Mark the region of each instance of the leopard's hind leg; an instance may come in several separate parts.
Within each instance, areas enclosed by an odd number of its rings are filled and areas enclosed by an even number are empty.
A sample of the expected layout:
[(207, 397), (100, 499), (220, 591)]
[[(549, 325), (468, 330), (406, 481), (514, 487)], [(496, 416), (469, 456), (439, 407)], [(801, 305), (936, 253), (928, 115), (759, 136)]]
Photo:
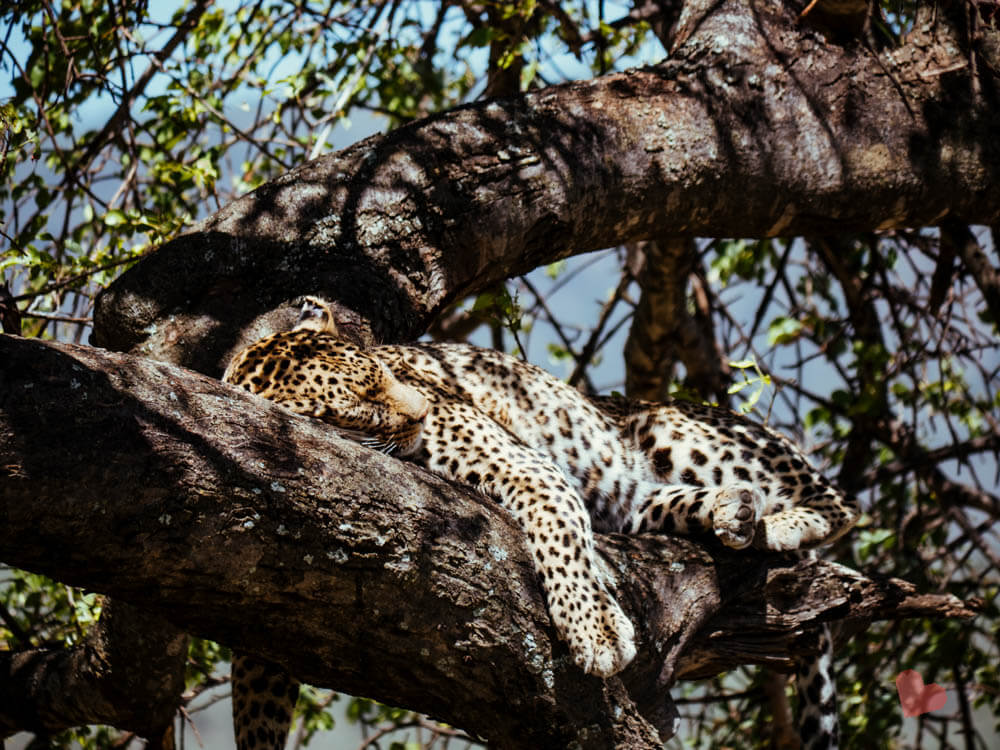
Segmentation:
[(860, 516), (860, 510), (855, 499), (844, 495), (829, 485), (823, 485), (809, 495), (801, 497), (793, 506), (762, 516), (754, 536), (754, 547), (778, 551), (804, 550), (831, 543), (852, 528)]
[(714, 533), (725, 545), (739, 550), (750, 545), (764, 509), (763, 495), (749, 483), (738, 482), (727, 486), (717, 487), (698, 487), (690, 485), (665, 485), (646, 483), (639, 486), (631, 513), (622, 520), (620, 531), (629, 534), (658, 531), (688, 535)]
[(726, 546), (739, 549), (749, 546), (776, 551), (790, 551), (807, 549), (832, 542), (852, 527), (860, 514), (856, 503), (828, 486), (793, 505), (790, 500), (779, 502), (780, 510), (768, 511), (775, 501), (770, 501), (752, 483), (740, 481), (720, 486), (700, 486), (685, 484), (644, 484), (639, 492), (630, 512), (621, 522), (620, 530), (625, 533), (660, 531), (690, 535), (714, 533)]

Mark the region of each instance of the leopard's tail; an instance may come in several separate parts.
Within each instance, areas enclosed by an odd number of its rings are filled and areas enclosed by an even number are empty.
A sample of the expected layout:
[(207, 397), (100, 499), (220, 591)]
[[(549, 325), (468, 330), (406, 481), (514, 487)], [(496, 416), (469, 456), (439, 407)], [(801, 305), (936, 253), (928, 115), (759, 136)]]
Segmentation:
[(817, 633), (817, 657), (799, 664), (796, 674), (796, 685), (798, 696), (798, 727), (802, 750), (836, 750), (839, 746), (839, 735), (836, 690), (833, 672), (833, 642), (828, 624), (823, 625)]
[(238, 750), (283, 750), (286, 741), (299, 691), (299, 682), (277, 666), (239, 653), (233, 653), (231, 677), (234, 733)]

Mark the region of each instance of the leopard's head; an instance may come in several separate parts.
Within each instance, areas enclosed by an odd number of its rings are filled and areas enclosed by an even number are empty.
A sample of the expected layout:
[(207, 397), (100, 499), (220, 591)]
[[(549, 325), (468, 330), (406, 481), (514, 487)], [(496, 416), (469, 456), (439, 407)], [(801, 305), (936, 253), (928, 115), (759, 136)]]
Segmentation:
[(332, 311), (326, 302), (317, 297), (307, 296), (304, 300), (296, 323), (293, 330), (309, 330), (321, 333), (327, 333), (337, 336), (339, 335)]
[(378, 356), (338, 337), (329, 308), (320, 300), (308, 297), (295, 329), (261, 339), (236, 356), (227, 369), (224, 380), (277, 403), (297, 413), (320, 419), (335, 426), (343, 434), (375, 449), (399, 455), (410, 455), (419, 450), (424, 419), (428, 410), (428, 400), (417, 390), (399, 381)]

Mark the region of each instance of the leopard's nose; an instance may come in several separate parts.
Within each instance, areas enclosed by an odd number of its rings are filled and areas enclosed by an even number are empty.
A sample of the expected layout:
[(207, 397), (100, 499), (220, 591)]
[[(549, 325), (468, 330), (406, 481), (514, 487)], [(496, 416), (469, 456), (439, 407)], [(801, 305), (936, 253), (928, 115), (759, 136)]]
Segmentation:
[(405, 399), (401, 399), (407, 418), (415, 422), (421, 422), (427, 415), (429, 411), (429, 402), (427, 398), (417, 390), (408, 386), (404, 386), (404, 393)]
[(427, 399), (420, 395), (420, 401), (416, 404), (415, 415), (415, 420), (422, 421), (427, 415), (429, 411), (429, 403)]

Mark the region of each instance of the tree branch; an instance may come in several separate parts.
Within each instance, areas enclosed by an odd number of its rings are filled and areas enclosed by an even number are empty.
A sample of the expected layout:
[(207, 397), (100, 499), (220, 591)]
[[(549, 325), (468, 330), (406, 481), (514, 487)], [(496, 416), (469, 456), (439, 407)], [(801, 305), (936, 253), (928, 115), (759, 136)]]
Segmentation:
[[(749, 661), (788, 668), (801, 630), (831, 617), (857, 622), (896, 616), (969, 616), (972, 611), (952, 596), (917, 597), (903, 581), (869, 578), (832, 564), (735, 553), (668, 537), (599, 537), (598, 544), (621, 603), (638, 627), (641, 653), (619, 679), (604, 681), (580, 673), (551, 629), (533, 568), (515, 523), (495, 504), (421, 470), (343, 440), (330, 428), (213, 380), (151, 359), (0, 335), (0, 462), (5, 474), (0, 501), (0, 556), (5, 562), (108, 594), (166, 618), (175, 626), (276, 662), (309, 682), (419, 710), (488, 738), (496, 746), (658, 747), (657, 730), (668, 736), (673, 714), (666, 689), (677, 679), (698, 676)], [(45, 502), (45, 523), (40, 524), (38, 502)], [(507, 721), (513, 707), (523, 720)]]
[(942, 249), (947, 247), (961, 258), (966, 269), (982, 293), (983, 299), (992, 320), (995, 324), (1000, 325), (1000, 274), (981, 247), (978, 241), (967, 226), (954, 221), (942, 223), (941, 230)]
[[(799, 25), (794, 10), (780, 3), (699, 0), (686, 3), (681, 25), (686, 36), (669, 60), (649, 68), (457, 108), (305, 164), (229, 205), (127, 271), (98, 301), (96, 343), (112, 349), (140, 351), (215, 374), (245, 328), (270, 325), (261, 314), (303, 293), (320, 293), (373, 323), (376, 338), (415, 337), (451, 301), (554, 259), (630, 241), (667, 236), (739, 236), (810, 235), (936, 224), (945, 216), (967, 223), (995, 224), (999, 215), (1000, 113), (969, 91), (997, 92), (998, 80), (971, 81), (968, 65), (943, 75), (921, 75), (964, 55), (921, 38), (880, 57), (861, 45), (845, 48), (823, 42)], [(219, 272), (203, 273), (206, 257)]]
[(687, 291), (691, 275), (698, 260), (697, 249), (692, 238), (663, 238), (657, 241), (641, 243), (640, 250), (645, 258), (638, 278), (641, 294), (625, 346), (624, 354), (626, 365), (626, 392), (629, 397), (661, 402), (669, 397), (669, 387), (675, 365), (679, 360), (686, 366), (686, 383), (707, 398), (724, 403), (730, 376), (727, 360), (719, 349), (711, 324), (711, 316), (703, 315), (701, 309), (691, 314), (687, 308)]
[(183, 693), (188, 640), (187, 636), (163, 622), (161, 617), (118, 601), (107, 600), (100, 621), (93, 627), (82, 645), (69, 649), (42, 648), (16, 652), (0, 651), (0, 739), (23, 729), (46, 735), (77, 726), (100, 723), (113, 725), (154, 740), (170, 733), (179, 694)]
[[(890, 417), (875, 421), (873, 425), (873, 436), (891, 448), (900, 459), (887, 466), (886, 470), (899, 467), (910, 468), (938, 494), (942, 507), (966, 507), (975, 508), (994, 518), (1000, 517), (1000, 497), (949, 479), (939, 467), (940, 462), (953, 457), (965, 457), (964, 447), (971, 453), (975, 450), (991, 450), (996, 454), (995, 439), (987, 436), (970, 440), (954, 448), (948, 447), (934, 451), (925, 450), (919, 443), (912, 427)], [(876, 480), (883, 475), (876, 470), (873, 476)]]

